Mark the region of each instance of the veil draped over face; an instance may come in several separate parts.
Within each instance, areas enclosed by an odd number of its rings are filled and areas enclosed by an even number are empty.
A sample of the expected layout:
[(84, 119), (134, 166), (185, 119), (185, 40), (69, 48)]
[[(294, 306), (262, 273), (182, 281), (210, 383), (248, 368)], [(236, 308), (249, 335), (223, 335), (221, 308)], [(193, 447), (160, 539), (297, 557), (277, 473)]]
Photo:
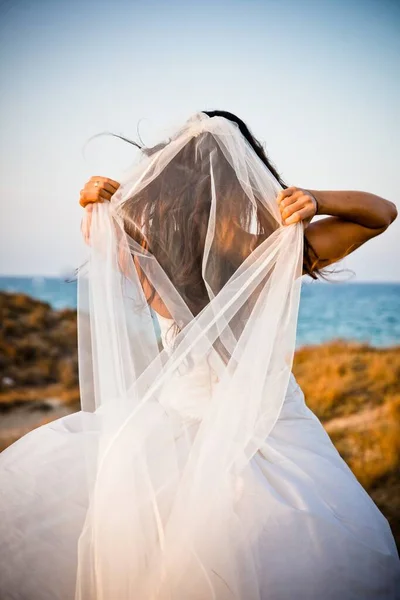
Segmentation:
[[(78, 549), (77, 600), (152, 600), (259, 599), (256, 556), (252, 550), (268, 508), (257, 503), (257, 476), (251, 461), (267, 439), (279, 415), (287, 391), (294, 352), (303, 258), (303, 224), (283, 226), (276, 198), (282, 188), (239, 131), (238, 126), (224, 118), (197, 113), (167, 140), (144, 154), (129, 172), (111, 202), (94, 205), (91, 215), (88, 263), (78, 276), (78, 302), (79, 364), (82, 411), (97, 414), (99, 430), (95, 446), (89, 441), (85, 455), (89, 503)], [(172, 344), (166, 348), (161, 347), (156, 311), (171, 318)], [(196, 407), (190, 419), (181, 406), (183, 401)]]

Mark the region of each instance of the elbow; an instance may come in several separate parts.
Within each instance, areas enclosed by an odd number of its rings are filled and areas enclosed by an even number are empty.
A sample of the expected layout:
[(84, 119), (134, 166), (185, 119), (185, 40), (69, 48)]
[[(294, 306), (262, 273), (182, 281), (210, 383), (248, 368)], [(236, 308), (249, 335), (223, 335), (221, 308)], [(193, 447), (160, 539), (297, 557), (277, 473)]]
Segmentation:
[(398, 213), (396, 205), (392, 201), (385, 200), (384, 210), (382, 211), (380, 221), (380, 227), (384, 230), (388, 228), (391, 224), (397, 217)]
[(381, 197), (368, 194), (368, 196), (372, 198), (372, 202), (369, 205), (371, 223), (369, 226), (383, 231), (389, 227), (397, 217), (398, 211), (395, 203), (391, 201)]
[(398, 211), (396, 206), (393, 202), (389, 202), (390, 207), (389, 210), (389, 225), (396, 219), (398, 215)]

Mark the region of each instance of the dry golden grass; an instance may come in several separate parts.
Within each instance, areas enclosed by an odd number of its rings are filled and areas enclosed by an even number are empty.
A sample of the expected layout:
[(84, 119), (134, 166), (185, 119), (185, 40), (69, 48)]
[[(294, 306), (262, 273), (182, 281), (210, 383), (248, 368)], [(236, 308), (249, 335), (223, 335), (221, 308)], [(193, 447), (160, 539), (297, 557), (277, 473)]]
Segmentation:
[(395, 472), (400, 466), (399, 460), (400, 456), (400, 395), (388, 401), (384, 411), (380, 414), (380, 418), (372, 420), (365, 418), (365, 425), (360, 424), (354, 428), (344, 427), (329, 434), (343, 457), (357, 476), (362, 485), (370, 488), (383, 477)]
[(364, 344), (350, 343), (342, 341), (338, 341), (316, 346), (303, 347), (296, 352), (293, 371), (304, 392), (309, 406), (323, 422), (335, 417), (348, 415), (358, 411), (384, 404), (389, 399), (400, 393), (400, 348), (377, 349)]

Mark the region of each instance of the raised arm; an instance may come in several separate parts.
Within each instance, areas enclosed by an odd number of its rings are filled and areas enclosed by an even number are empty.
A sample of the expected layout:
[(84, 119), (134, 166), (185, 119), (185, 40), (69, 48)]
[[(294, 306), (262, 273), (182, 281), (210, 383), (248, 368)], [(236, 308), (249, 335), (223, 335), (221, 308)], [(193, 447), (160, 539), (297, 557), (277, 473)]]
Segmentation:
[[(371, 193), (358, 191), (336, 191), (306, 190), (301, 188), (291, 187), (281, 192), (277, 198), (285, 224), (289, 225), (303, 219), (306, 225), (305, 236), (316, 254), (316, 267), (320, 269), (338, 261), (355, 250), (370, 239), (384, 232), (397, 216), (397, 210), (395, 204), (385, 199)], [(328, 215), (326, 218), (311, 222), (315, 214)]]

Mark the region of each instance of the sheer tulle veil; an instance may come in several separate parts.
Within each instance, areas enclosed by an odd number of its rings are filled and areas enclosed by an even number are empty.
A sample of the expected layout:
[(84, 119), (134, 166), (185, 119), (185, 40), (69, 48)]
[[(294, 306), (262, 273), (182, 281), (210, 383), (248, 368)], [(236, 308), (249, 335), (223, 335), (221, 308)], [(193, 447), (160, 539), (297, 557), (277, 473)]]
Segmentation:
[(238, 126), (222, 116), (197, 113), (158, 145), (140, 152), (139, 160), (125, 172), (120, 186), (109, 202), (93, 205), (83, 219), (88, 258), (78, 274), (78, 351), (82, 409), (35, 428), (0, 453), (0, 537), (3, 551), (0, 562), (0, 597), (5, 600), (316, 600), (399, 598), (400, 562), (389, 523), (337, 451), (317, 416), (310, 410), (292, 371), (303, 264), (303, 223), (283, 226), (276, 198), (282, 186), (246, 140)]
[[(276, 199), (281, 186), (251, 148), (235, 124), (223, 118), (196, 113), (164, 143), (143, 155), (127, 174), (110, 203), (96, 204), (91, 214), (87, 263), (78, 276), (79, 362), (82, 411), (96, 416), (96, 441), (89, 439), (85, 453), (88, 508), (79, 540), (76, 599), (227, 599), (242, 597), (258, 600), (257, 567), (252, 549), (263, 507), (258, 506), (251, 460), (273, 428), (282, 407), (288, 385), (294, 351), (302, 269), (303, 224), (283, 226)], [(194, 311), (184, 287), (175, 285), (170, 270), (179, 269), (180, 239), (178, 218), (176, 222), (176, 234), (168, 248), (157, 242), (157, 229), (164, 225), (149, 214), (144, 228), (138, 205), (145, 211), (166, 195), (177, 196), (185, 192), (189, 202), (202, 202), (206, 231), (199, 243), (199, 269), (208, 301)], [(201, 416), (197, 419), (185, 419), (170, 399), (177, 385), (187, 384), (187, 394), (195, 393), (190, 384), (192, 373), (205, 361), (214, 377), (208, 394), (196, 396)], [(169, 312), (177, 328), (172, 349), (162, 349), (153, 311), (143, 289), (143, 280)], [(261, 235), (257, 227), (260, 211), (267, 226)], [(237, 502), (247, 502), (247, 510), (237, 511)], [(163, 219), (176, 219), (172, 209)], [(246, 488), (246, 500), (240, 494)]]

